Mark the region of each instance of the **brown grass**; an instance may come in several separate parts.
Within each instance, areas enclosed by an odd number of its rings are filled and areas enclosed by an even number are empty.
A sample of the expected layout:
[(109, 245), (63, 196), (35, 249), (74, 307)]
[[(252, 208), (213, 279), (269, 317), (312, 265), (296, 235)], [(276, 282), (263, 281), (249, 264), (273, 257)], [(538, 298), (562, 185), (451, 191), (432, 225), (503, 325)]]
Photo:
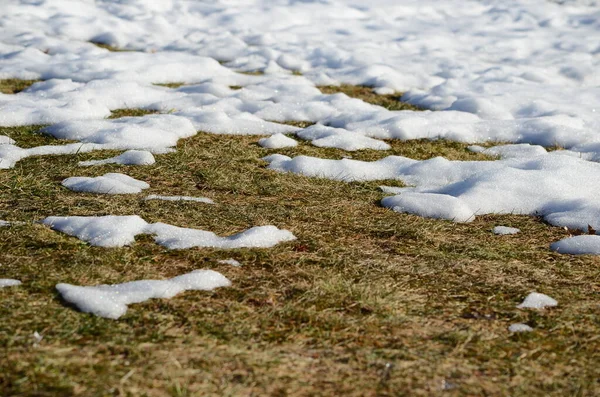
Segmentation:
[(0, 93), (7, 94), (15, 94), (24, 90), (33, 84), (40, 80), (31, 80), (9, 79), (5, 79), (0, 81)]
[[(549, 252), (548, 244), (566, 236), (565, 230), (548, 226), (537, 218), (511, 215), (478, 217), (472, 224), (457, 224), (395, 213), (376, 205), (384, 195), (375, 188), (380, 183), (345, 183), (271, 172), (259, 158), (271, 152), (256, 146), (257, 137), (231, 137), (201, 134), (180, 142), (176, 153), (159, 155), (156, 165), (143, 167), (111, 165), (77, 168), (77, 161), (108, 157), (112, 152), (30, 158), (0, 173), (0, 219), (29, 222), (25, 225), (0, 228), (0, 276), (21, 279), (23, 286), (0, 289), (0, 348), (5, 359), (0, 361), (0, 395), (146, 395), (150, 396), (237, 395), (309, 396), (318, 395), (394, 396), (398, 395), (591, 396), (599, 394), (598, 290), (599, 258), (590, 256), (572, 257)], [(138, 214), (144, 219), (209, 230), (224, 236), (257, 225), (271, 224), (291, 230), (299, 239), (270, 249), (217, 250), (213, 249), (165, 250), (145, 235), (129, 248), (99, 249), (33, 222), (49, 215), (101, 215)], [(124, 318), (115, 321), (82, 314), (62, 304), (53, 290), (58, 281), (87, 285), (151, 278), (167, 278), (199, 268), (214, 268), (230, 278), (234, 286), (210, 292), (186, 292), (174, 298), (132, 305)], [(73, 193), (60, 186), (61, 179), (77, 175), (93, 176), (119, 171), (152, 184), (147, 194), (176, 194), (211, 197), (217, 204), (147, 201), (140, 195), (111, 196)], [(459, 144), (424, 142), (394, 144), (393, 152), (419, 157), (478, 158)], [(533, 289), (558, 299), (560, 307), (540, 312), (514, 308)], [(343, 153), (303, 144), (284, 153), (333, 156)], [(511, 335), (506, 328), (514, 322), (526, 322), (536, 329), (531, 334)], [(495, 237), (490, 229), (499, 224), (521, 228), (521, 234)], [(0, 131), (26, 144), (27, 136), (9, 128)], [(391, 153), (362, 152), (352, 155), (366, 160)], [(239, 269), (216, 261), (232, 257), (244, 264)], [(37, 345), (31, 335), (36, 331), (45, 338)]]
[(323, 86), (317, 87), (325, 94), (332, 94), (343, 93), (351, 97), (360, 99), (365, 102), (380, 106), (392, 111), (407, 110), (419, 111), (424, 109), (414, 105), (401, 101), (402, 94), (400, 93), (389, 95), (377, 95), (372, 87), (343, 84), (339, 86)]

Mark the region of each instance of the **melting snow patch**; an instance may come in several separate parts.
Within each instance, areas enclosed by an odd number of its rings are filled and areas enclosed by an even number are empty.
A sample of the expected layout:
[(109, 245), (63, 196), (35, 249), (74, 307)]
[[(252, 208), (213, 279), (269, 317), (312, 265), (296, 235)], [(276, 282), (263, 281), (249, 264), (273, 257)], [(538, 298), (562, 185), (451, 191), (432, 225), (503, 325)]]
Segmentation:
[(4, 220), (0, 220), (0, 227), (5, 227), (10, 225), (10, 222)]
[(558, 302), (552, 298), (544, 294), (539, 293), (535, 292), (531, 292), (525, 299), (521, 304), (516, 307), (519, 308), (524, 308), (543, 309), (547, 307), (553, 307), (558, 305)]
[(0, 135), (0, 145), (7, 144), (15, 144), (15, 141), (9, 137), (4, 135)]
[(517, 323), (509, 326), (508, 330), (511, 332), (516, 333), (525, 332), (529, 332), (533, 331), (533, 328), (526, 324), (521, 323)]
[(75, 192), (83, 192), (105, 194), (132, 194), (139, 193), (144, 189), (149, 188), (149, 184), (120, 173), (109, 173), (98, 177), (71, 177), (62, 181), (62, 185)]
[(149, 224), (138, 216), (111, 216), (89, 217), (71, 216), (73, 217), (48, 217), (41, 222), (54, 229), (78, 238), (95, 246), (108, 247), (121, 247), (132, 243), (138, 234), (150, 234), (155, 235), (155, 242), (169, 249), (183, 249), (195, 247), (209, 247), (225, 249), (244, 248), (269, 248), (281, 242), (295, 240), (295, 236), (290, 232), (271, 225), (253, 227), (243, 232), (227, 237), (220, 237), (210, 231), (179, 227), (163, 223)]
[(126, 313), (129, 304), (142, 302), (154, 298), (170, 298), (184, 291), (191, 290), (198, 290), (209, 291), (217, 288), (230, 286), (231, 282), (220, 273), (210, 270), (197, 270), (166, 280), (143, 280), (111, 285), (85, 286), (77, 286), (63, 283), (57, 284), (56, 288), (63, 299), (77, 307), (80, 311), (111, 319), (117, 319)]
[(382, 141), (368, 137), (357, 132), (349, 131), (344, 129), (328, 127), (321, 124), (316, 124), (296, 133), (298, 137), (306, 140), (310, 140), (313, 145), (320, 147), (336, 148), (348, 151), (353, 151), (365, 149), (382, 150), (388, 150), (392, 147), (386, 143)]
[(509, 235), (516, 234), (520, 232), (520, 229), (511, 227), (501, 226), (497, 226), (492, 229), (494, 234), (499, 235)]
[(175, 201), (187, 201), (200, 202), (208, 204), (214, 204), (214, 201), (208, 198), (204, 197), (181, 196), (175, 196), (155, 195), (150, 195), (145, 198), (145, 200), (152, 200)]
[(135, 241), (135, 236), (144, 232), (148, 224), (140, 216), (135, 215), (131, 216), (115, 216), (87, 217), (81, 216), (59, 217), (47, 217), (42, 222), (53, 229), (78, 238), (94, 246), (107, 247), (120, 247), (131, 244)]
[(227, 237), (220, 237), (213, 233), (208, 231), (178, 227), (162, 223), (156, 223), (148, 226), (147, 233), (155, 234), (155, 240), (158, 244), (170, 249), (185, 249), (195, 247), (210, 247), (223, 249), (246, 248), (270, 248), (281, 242), (295, 240), (295, 236), (290, 232), (286, 230), (281, 230), (274, 226), (259, 226), (253, 227), (243, 232)]
[(587, 254), (600, 255), (600, 236), (596, 235), (581, 235), (564, 239), (551, 244), (550, 249), (563, 254), (582, 255)]
[(240, 267), (242, 264), (238, 261), (234, 259), (230, 258), (231, 259), (219, 260), (216, 262), (222, 264), (227, 264), (236, 267)]
[(0, 288), (12, 286), (17, 286), (22, 284), (21, 281), (14, 279), (0, 279)]
[(462, 223), (466, 222), (470, 222), (475, 219), (474, 212), (460, 199), (452, 196), (441, 194), (410, 192), (406, 192), (399, 195), (383, 198), (381, 203), (384, 207), (388, 207), (397, 212), (415, 214), (423, 217), (432, 218), (444, 219)]
[(155, 159), (152, 153), (147, 151), (141, 150), (128, 150), (120, 155), (113, 157), (101, 160), (96, 160), (82, 161), (77, 164), (83, 166), (89, 166), (109, 164), (134, 165), (151, 165), (155, 163)]
[(295, 140), (284, 135), (284, 134), (279, 133), (267, 138), (263, 138), (258, 141), (258, 144), (262, 147), (270, 149), (275, 149), (289, 147), (295, 147), (299, 143)]

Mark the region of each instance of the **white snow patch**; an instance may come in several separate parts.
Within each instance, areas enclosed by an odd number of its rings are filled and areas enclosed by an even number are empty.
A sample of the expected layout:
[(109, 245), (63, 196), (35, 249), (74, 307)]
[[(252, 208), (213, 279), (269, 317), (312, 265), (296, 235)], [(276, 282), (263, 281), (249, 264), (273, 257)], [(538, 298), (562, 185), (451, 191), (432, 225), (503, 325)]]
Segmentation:
[(62, 181), (62, 185), (75, 192), (83, 192), (103, 194), (132, 194), (139, 193), (144, 189), (148, 189), (150, 185), (144, 182), (120, 173), (107, 173), (102, 176), (96, 177), (71, 177)]
[(131, 244), (139, 234), (150, 234), (155, 235), (155, 242), (169, 249), (183, 249), (195, 247), (211, 247), (224, 249), (245, 248), (269, 248), (281, 242), (295, 240), (296, 238), (291, 232), (271, 225), (253, 227), (247, 230), (228, 237), (220, 237), (211, 232), (197, 229), (179, 227), (163, 223), (148, 224), (140, 216), (106, 216), (92, 217), (73, 216), (69, 217), (47, 217), (41, 222), (54, 229), (78, 238), (95, 246), (108, 247), (120, 247)]
[(447, 219), (456, 222), (472, 222), (475, 218), (474, 211), (467, 206), (463, 201), (455, 197), (443, 194), (411, 192), (405, 192), (399, 195), (383, 198), (381, 204), (385, 207), (390, 208), (396, 212), (409, 213), (429, 218)]
[(208, 204), (214, 204), (214, 201), (208, 198), (204, 197), (182, 196), (177, 196), (155, 195), (149, 195), (143, 200), (152, 200), (175, 201), (187, 201), (200, 202)]
[(520, 323), (511, 324), (508, 328), (509, 331), (514, 333), (525, 332), (529, 332), (533, 331), (533, 328), (526, 324)]
[(595, 255), (600, 255), (600, 235), (581, 235), (567, 238), (551, 244), (550, 249), (563, 254), (582, 255), (588, 254)]
[(11, 223), (7, 221), (3, 220), (0, 220), (0, 227), (5, 227), (10, 225)]
[(261, 138), (257, 143), (262, 147), (270, 149), (275, 149), (289, 147), (294, 147), (298, 145), (297, 141), (284, 135), (285, 134), (278, 133), (266, 138)]
[(516, 234), (520, 232), (520, 229), (511, 227), (501, 226), (497, 226), (492, 229), (494, 234), (499, 235), (509, 235)]
[(129, 150), (117, 156), (105, 159), (100, 160), (96, 160), (82, 161), (77, 164), (83, 166), (89, 166), (109, 164), (134, 165), (151, 165), (155, 163), (155, 159), (152, 153), (148, 151), (142, 150)]
[(231, 259), (219, 260), (216, 262), (222, 264), (227, 264), (235, 267), (239, 267), (243, 265), (238, 261), (234, 259), (230, 258)]
[(21, 281), (14, 279), (0, 279), (0, 288), (12, 286), (18, 286), (22, 284)]
[(281, 242), (295, 240), (296, 238), (292, 233), (286, 230), (282, 230), (272, 225), (264, 226), (255, 226), (243, 232), (227, 237), (220, 237), (213, 233), (208, 231), (187, 228), (183, 228), (162, 223), (156, 223), (148, 226), (146, 233), (155, 234), (155, 240), (158, 244), (170, 249), (185, 249), (195, 247), (210, 247), (224, 249), (244, 248), (248, 247), (261, 248), (270, 248)]
[(4, 135), (0, 135), (0, 145), (9, 144), (15, 144), (15, 141), (9, 137)]
[(312, 144), (318, 147), (323, 147), (336, 148), (348, 151), (353, 151), (365, 149), (382, 150), (389, 150), (391, 147), (386, 143), (382, 141), (368, 137), (359, 133), (339, 128), (334, 128), (319, 124), (315, 124), (295, 133), (299, 138), (311, 141)]
[(522, 303), (517, 306), (517, 308), (524, 308), (543, 309), (547, 307), (553, 307), (558, 305), (558, 302), (552, 298), (542, 293), (532, 292), (525, 299)]
[(76, 306), (78, 310), (98, 316), (113, 319), (117, 319), (126, 313), (129, 304), (142, 302), (154, 298), (170, 298), (184, 291), (195, 290), (209, 291), (221, 287), (227, 287), (231, 285), (230, 281), (220, 273), (210, 270), (195, 270), (195, 271), (165, 280), (143, 280), (111, 285), (85, 286), (77, 286), (63, 283), (57, 284), (56, 288), (64, 300)]

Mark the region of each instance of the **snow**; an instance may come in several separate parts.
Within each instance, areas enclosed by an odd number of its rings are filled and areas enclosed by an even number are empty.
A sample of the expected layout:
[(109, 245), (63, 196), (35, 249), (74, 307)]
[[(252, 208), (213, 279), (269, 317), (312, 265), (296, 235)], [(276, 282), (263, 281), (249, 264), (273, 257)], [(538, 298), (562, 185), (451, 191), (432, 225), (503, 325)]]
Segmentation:
[(128, 150), (121, 154), (110, 158), (100, 160), (96, 160), (82, 161), (77, 164), (83, 166), (89, 166), (110, 164), (131, 165), (153, 165), (156, 161), (152, 153), (144, 150)]
[(334, 128), (318, 124), (316, 124), (295, 133), (298, 137), (306, 140), (310, 140), (313, 145), (319, 147), (323, 147), (336, 148), (348, 151), (353, 151), (365, 149), (382, 150), (386, 150), (390, 149), (390, 145), (382, 141), (368, 137), (358, 133), (339, 128)]
[(462, 223), (474, 221), (474, 211), (467, 206), (464, 202), (452, 196), (440, 194), (426, 193), (405, 192), (399, 195), (384, 198), (381, 202), (382, 206), (390, 208), (397, 212), (404, 212), (418, 215), (423, 217), (444, 219)]
[(547, 307), (553, 307), (558, 305), (558, 302), (552, 298), (542, 293), (532, 292), (525, 299), (522, 303), (517, 306), (517, 308), (524, 308), (543, 309)]
[(534, 331), (533, 330), (533, 328), (526, 324), (520, 323), (516, 323), (509, 326), (508, 330), (513, 333), (528, 332)]
[(216, 262), (222, 264), (227, 264), (235, 267), (239, 267), (243, 265), (238, 261), (234, 259), (230, 258), (231, 259), (219, 260)]
[(421, 161), (399, 156), (390, 156), (371, 162), (348, 159), (334, 160), (305, 156), (291, 157), (275, 154), (262, 158), (269, 163), (268, 168), (281, 172), (289, 172), (310, 176), (345, 181), (362, 181), (394, 179), (413, 186), (410, 190), (382, 188), (389, 193), (402, 192), (398, 199), (385, 198), (381, 204), (387, 207), (404, 207), (403, 211), (420, 215), (467, 221), (471, 215), (504, 214), (540, 215), (552, 225), (587, 231), (589, 225), (600, 230), (600, 181), (596, 176), (600, 173), (600, 164), (565, 155), (557, 151), (536, 156), (514, 157), (491, 161), (450, 161), (440, 157)]
[(0, 278), (0, 288), (12, 286), (17, 286), (22, 284), (21, 281), (14, 279), (4, 279)]
[(195, 290), (209, 291), (217, 288), (230, 286), (231, 282), (226, 277), (219, 273), (211, 270), (195, 270), (195, 271), (165, 280), (142, 280), (110, 285), (80, 286), (62, 283), (55, 286), (63, 299), (76, 307), (80, 311), (111, 319), (117, 319), (126, 313), (129, 304), (140, 303), (153, 298), (171, 298), (184, 291)]
[(271, 149), (275, 149), (289, 147), (294, 147), (298, 145), (297, 141), (284, 135), (280, 133), (278, 133), (266, 138), (262, 138), (257, 142), (261, 147)]
[(516, 234), (520, 232), (520, 229), (511, 227), (503, 226), (495, 226), (492, 231), (494, 234), (499, 235), (509, 235)]
[(551, 250), (564, 254), (581, 255), (587, 254), (600, 255), (600, 236), (596, 235), (581, 235), (563, 239), (550, 245)]
[(0, 220), (0, 227), (2, 227), (9, 226), (11, 223), (7, 221), (3, 220)]
[(175, 201), (187, 201), (200, 202), (208, 204), (214, 204), (214, 201), (208, 198), (204, 197), (181, 196), (175, 196), (155, 195), (150, 195), (145, 198), (145, 200), (152, 200)]
[(143, 189), (147, 189), (151, 186), (145, 182), (136, 179), (121, 173), (107, 173), (102, 176), (96, 177), (71, 177), (62, 181), (62, 185), (71, 190), (77, 192), (81, 192), (105, 194), (131, 194), (140, 193)]
[(94, 246), (107, 247), (121, 247), (132, 244), (135, 240), (135, 236), (142, 234), (150, 234), (155, 236), (156, 243), (169, 249), (185, 249), (195, 247), (208, 247), (225, 249), (248, 248), (270, 248), (281, 242), (294, 240), (297, 238), (289, 231), (280, 229), (272, 225), (256, 226), (228, 237), (220, 237), (210, 231), (179, 227), (163, 223), (155, 223), (149, 224), (136, 214), (129, 216), (89, 216), (48, 217), (41, 221), (53, 229), (78, 238)]

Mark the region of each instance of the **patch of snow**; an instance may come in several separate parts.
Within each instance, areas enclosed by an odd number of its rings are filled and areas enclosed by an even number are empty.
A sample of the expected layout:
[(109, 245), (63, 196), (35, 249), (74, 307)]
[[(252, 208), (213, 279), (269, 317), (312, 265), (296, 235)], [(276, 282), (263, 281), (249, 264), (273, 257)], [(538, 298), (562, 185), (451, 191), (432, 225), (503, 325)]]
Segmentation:
[(148, 189), (150, 185), (144, 182), (120, 173), (107, 173), (102, 176), (96, 177), (71, 177), (62, 181), (62, 185), (71, 190), (77, 192), (83, 192), (103, 194), (132, 194), (139, 193), (144, 189)]
[(134, 165), (151, 165), (155, 163), (155, 159), (152, 153), (148, 151), (142, 150), (129, 150), (117, 156), (105, 159), (100, 160), (96, 160), (82, 161), (77, 164), (83, 166), (89, 166), (109, 164)]
[(238, 261), (234, 259), (230, 258), (231, 259), (219, 260), (216, 262), (222, 264), (227, 264), (235, 267), (239, 267), (243, 265)]
[(547, 307), (553, 307), (558, 305), (558, 302), (552, 298), (542, 293), (532, 292), (525, 299), (522, 303), (517, 306), (517, 308), (524, 308), (543, 309)]
[(57, 290), (65, 301), (76, 306), (78, 310), (98, 316), (113, 319), (117, 319), (126, 313), (129, 304), (142, 302), (155, 298), (170, 298), (184, 291), (195, 290), (209, 291), (221, 287), (227, 287), (231, 285), (230, 281), (220, 273), (210, 270), (195, 270), (195, 271), (165, 280), (143, 280), (111, 285), (85, 286), (78, 286), (62, 283), (56, 285)]
[(365, 149), (382, 150), (388, 150), (392, 147), (385, 142), (354, 132), (339, 128), (333, 128), (320, 124), (316, 124), (295, 133), (299, 138), (311, 141), (314, 146), (321, 147), (336, 148), (348, 151), (353, 151)]
[(15, 145), (15, 141), (9, 137), (4, 135), (0, 135), (0, 145), (9, 144), (13, 145), (14, 143)]
[(583, 255), (587, 254), (596, 255), (600, 255), (600, 235), (581, 235), (567, 238), (551, 244), (550, 249), (562, 254)]
[(1, 279), (0, 277), (0, 288), (12, 286), (18, 286), (22, 284), (21, 281), (14, 279)]
[(10, 225), (11, 223), (7, 221), (3, 220), (0, 220), (0, 227), (5, 227)]
[(509, 326), (508, 330), (513, 333), (528, 332), (534, 331), (533, 330), (533, 328), (526, 324), (520, 323), (516, 323)]
[(280, 133), (277, 133), (268, 138), (261, 138), (257, 143), (262, 147), (270, 149), (275, 149), (289, 147), (294, 147), (298, 145), (297, 141), (284, 135)]
[(434, 218), (450, 220), (456, 222), (472, 222), (475, 218), (474, 211), (467, 206), (468, 205), (458, 198), (449, 195), (429, 193), (403, 192), (402, 194), (385, 198), (381, 200), (382, 206), (390, 208), (396, 212), (409, 213), (429, 218)]
[(181, 196), (176, 196), (154, 195), (149, 195), (143, 200), (152, 200), (175, 201), (187, 201), (200, 202), (208, 204), (214, 204), (214, 201), (208, 198), (204, 197)]
[(520, 232), (520, 229), (511, 227), (501, 226), (497, 226), (492, 229), (494, 234), (499, 235), (509, 235), (516, 234)]
[(220, 237), (210, 231), (179, 227), (163, 223), (148, 224), (140, 216), (101, 216), (95, 217), (73, 216), (69, 217), (47, 217), (41, 222), (56, 230), (74, 236), (95, 246), (108, 247), (121, 247), (133, 243), (138, 234), (150, 234), (155, 235), (155, 242), (169, 249), (183, 249), (195, 247), (211, 247), (224, 249), (245, 248), (269, 248), (281, 242), (294, 240), (297, 238), (290, 232), (271, 225), (253, 227), (243, 232), (227, 237)]

